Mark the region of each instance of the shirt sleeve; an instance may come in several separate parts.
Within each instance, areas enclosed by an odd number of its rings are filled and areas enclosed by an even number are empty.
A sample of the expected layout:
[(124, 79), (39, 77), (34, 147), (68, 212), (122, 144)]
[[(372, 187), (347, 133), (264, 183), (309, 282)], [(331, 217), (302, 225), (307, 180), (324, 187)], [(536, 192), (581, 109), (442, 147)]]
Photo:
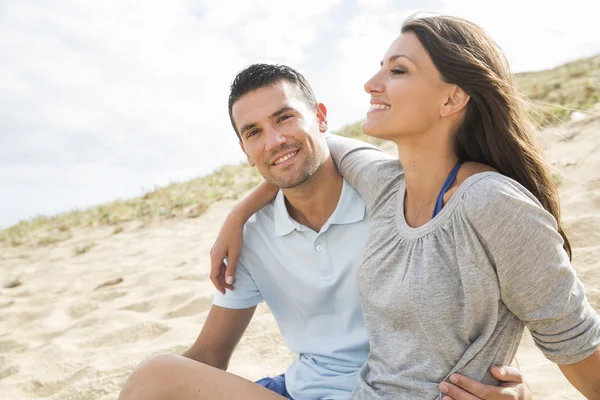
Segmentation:
[(377, 202), (382, 196), (389, 192), (390, 186), (395, 184), (402, 170), (399, 160), (373, 145), (357, 140), (331, 134), (326, 136), (327, 143), (333, 160), (341, 174), (362, 196), (368, 209), (372, 211)]
[(223, 308), (236, 309), (243, 309), (252, 307), (263, 301), (262, 296), (250, 273), (248, 271), (244, 266), (242, 259), (241, 257), (238, 263), (234, 285), (234, 291), (227, 289), (225, 295), (217, 291), (213, 300), (213, 304)]
[(507, 178), (494, 177), (490, 179), (481, 179), (474, 184), (473, 194), (465, 203), (464, 213), (486, 251), (485, 255), (496, 270), (500, 287), (501, 298), (508, 309), (524, 322), (531, 332), (537, 346), (549, 360), (558, 364), (568, 364), (580, 361), (593, 353), (600, 345), (600, 320), (596, 312), (587, 301), (583, 285), (576, 274), (563, 247), (564, 242), (557, 230), (557, 223), (553, 216), (543, 208), (530, 192), (517, 183)]

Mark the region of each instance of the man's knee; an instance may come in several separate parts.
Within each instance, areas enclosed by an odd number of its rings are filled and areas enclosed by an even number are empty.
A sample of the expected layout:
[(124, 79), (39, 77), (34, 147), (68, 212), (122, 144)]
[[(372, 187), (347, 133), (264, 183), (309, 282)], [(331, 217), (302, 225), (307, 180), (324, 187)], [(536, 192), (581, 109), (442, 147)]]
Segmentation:
[(183, 360), (182, 356), (166, 354), (152, 357), (144, 361), (138, 365), (126, 381), (119, 395), (119, 400), (136, 400), (140, 399), (151, 400), (163, 400), (175, 398), (178, 390), (179, 383), (177, 377), (178, 366)]

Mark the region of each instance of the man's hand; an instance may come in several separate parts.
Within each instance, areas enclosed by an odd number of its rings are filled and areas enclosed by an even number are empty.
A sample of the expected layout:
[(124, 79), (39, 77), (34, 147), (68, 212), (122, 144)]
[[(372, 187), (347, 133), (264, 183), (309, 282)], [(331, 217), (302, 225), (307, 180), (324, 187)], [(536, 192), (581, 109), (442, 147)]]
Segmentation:
[(532, 396), (527, 386), (523, 381), (522, 376), (518, 368), (507, 366), (500, 367), (492, 367), (491, 372), (494, 377), (500, 381), (500, 386), (495, 386), (485, 385), (481, 383), (457, 374), (452, 374), (449, 380), (453, 383), (442, 382), (439, 386), (440, 391), (445, 394), (442, 400), (476, 400), (480, 399), (489, 400), (531, 400)]

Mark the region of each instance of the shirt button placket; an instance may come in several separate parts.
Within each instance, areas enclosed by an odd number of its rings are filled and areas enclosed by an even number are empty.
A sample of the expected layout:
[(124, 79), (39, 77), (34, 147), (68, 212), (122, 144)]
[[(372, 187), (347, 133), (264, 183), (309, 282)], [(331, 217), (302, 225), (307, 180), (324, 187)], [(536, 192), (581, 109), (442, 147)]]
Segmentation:
[(314, 248), (318, 254), (317, 256), (319, 260), (321, 275), (324, 277), (331, 276), (332, 272), (332, 266), (329, 257), (328, 253), (323, 244), (324, 241), (326, 241), (326, 237), (324, 233), (321, 233), (316, 239), (314, 244)]

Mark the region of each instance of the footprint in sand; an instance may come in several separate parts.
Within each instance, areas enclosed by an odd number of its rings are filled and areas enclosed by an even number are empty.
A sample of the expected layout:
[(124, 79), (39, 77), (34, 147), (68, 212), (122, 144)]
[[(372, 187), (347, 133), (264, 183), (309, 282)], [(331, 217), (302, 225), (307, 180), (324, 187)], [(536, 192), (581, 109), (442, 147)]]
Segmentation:
[(94, 338), (80, 345), (80, 347), (87, 348), (121, 346), (130, 343), (135, 343), (143, 341), (149, 341), (158, 338), (171, 329), (172, 328), (164, 324), (149, 322), (143, 322), (132, 326), (128, 326), (124, 328), (96, 338)]
[[(89, 377), (94, 372), (90, 367), (86, 367), (70, 375), (63, 378), (51, 380), (46, 380), (36, 379), (19, 385), (19, 389), (25, 392), (27, 392), (38, 397), (49, 397), (56, 394), (66, 388), (71, 386), (76, 383)], [(64, 399), (64, 397), (60, 397), (59, 398)]]
[(172, 309), (188, 301), (193, 297), (195, 292), (190, 292), (184, 293), (171, 293), (164, 295), (156, 296), (146, 300), (122, 307), (119, 309), (144, 313), (153, 311), (155, 312), (159, 312)]
[(104, 302), (111, 301), (124, 296), (128, 294), (128, 290), (124, 289), (117, 289), (111, 290), (110, 288), (106, 288), (102, 290), (95, 291), (93, 295), (94, 300), (98, 300)]
[(98, 309), (98, 306), (96, 302), (82, 302), (77, 304), (66, 309), (66, 314), (72, 319), (77, 320), (89, 314)]
[(209, 278), (209, 274), (204, 273), (206, 274), (187, 274), (181, 275), (174, 279), (175, 280), (198, 281), (199, 281), (203, 282), (208, 280)]
[(188, 303), (176, 309), (169, 312), (164, 316), (167, 318), (176, 318), (192, 316), (200, 314), (206, 312), (211, 307), (212, 303), (212, 297), (199, 297), (194, 299)]
[(115, 400), (124, 381), (131, 372), (131, 367), (126, 370), (119, 369), (113, 370), (104, 370), (90, 369), (86, 371), (86, 376), (82, 376), (83, 379), (80, 379), (75, 382), (70, 382), (53, 395), (49, 400), (87, 400), (91, 399), (98, 400)]
[(23, 353), (29, 350), (29, 346), (26, 344), (10, 340), (1, 340), (0, 343), (0, 354), (11, 353)]
[(9, 377), (18, 373), (19, 371), (19, 367), (17, 366), (12, 366), (0, 371), (0, 380)]

